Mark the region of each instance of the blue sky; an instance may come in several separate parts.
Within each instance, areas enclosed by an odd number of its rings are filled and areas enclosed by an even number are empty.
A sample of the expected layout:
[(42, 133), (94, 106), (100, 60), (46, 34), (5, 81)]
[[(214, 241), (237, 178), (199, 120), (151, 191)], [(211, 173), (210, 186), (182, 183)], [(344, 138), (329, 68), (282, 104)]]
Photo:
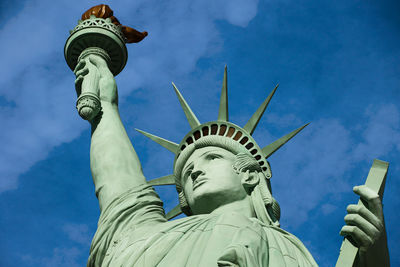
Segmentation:
[[(400, 82), (400, 20), (398, 16), (399, 4), (395, 1), (267, 1), (247, 0), (219, 1), (106, 1), (123, 24), (148, 31), (149, 35), (142, 43), (128, 45), (129, 59), (124, 71), (116, 77), (119, 89), (121, 117), (140, 158), (146, 177), (150, 179), (172, 173), (173, 155), (137, 134), (133, 128), (140, 128), (179, 143), (189, 128), (170, 83), (175, 82), (202, 123), (216, 119), (224, 64), (228, 65), (229, 105), (231, 121), (243, 126), (276, 83), (281, 84), (254, 134), (255, 139), (263, 146), (305, 123), (312, 122), (302, 133), (269, 159), (273, 173), (272, 183), (274, 196), (280, 202), (282, 211), (281, 226), (300, 238), (321, 266), (333, 266), (336, 261), (342, 239), (338, 234), (342, 226), (346, 206), (358, 200), (352, 192), (353, 186), (364, 182), (373, 159), (378, 158), (390, 162), (384, 201), (384, 208), (392, 266), (400, 266), (400, 255), (397, 249), (400, 233), (398, 228), (400, 201), (396, 196), (400, 188)], [(1, 1), (0, 13), (3, 22), (0, 28), (0, 56), (2, 60), (0, 82), (0, 138), (2, 142), (0, 157), (0, 252), (0, 266), (85, 266), (89, 251), (90, 241), (95, 231), (99, 212), (89, 167), (90, 129), (88, 123), (80, 119), (75, 109), (74, 75), (68, 68), (63, 57), (63, 47), (69, 32), (86, 9), (101, 2), (89, 1)], [(177, 204), (177, 196), (173, 186), (158, 190), (167, 210)]]

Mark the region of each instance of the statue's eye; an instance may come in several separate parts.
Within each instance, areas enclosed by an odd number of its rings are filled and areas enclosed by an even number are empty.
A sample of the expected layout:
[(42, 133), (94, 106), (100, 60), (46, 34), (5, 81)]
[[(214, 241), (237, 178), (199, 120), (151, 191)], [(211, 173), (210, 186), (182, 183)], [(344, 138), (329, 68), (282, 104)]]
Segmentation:
[(212, 160), (221, 158), (221, 155), (217, 154), (214, 154), (212, 153), (207, 155), (207, 159)]
[(184, 178), (186, 178), (190, 176), (192, 172), (192, 169), (194, 168), (190, 168), (186, 170), (184, 174)]

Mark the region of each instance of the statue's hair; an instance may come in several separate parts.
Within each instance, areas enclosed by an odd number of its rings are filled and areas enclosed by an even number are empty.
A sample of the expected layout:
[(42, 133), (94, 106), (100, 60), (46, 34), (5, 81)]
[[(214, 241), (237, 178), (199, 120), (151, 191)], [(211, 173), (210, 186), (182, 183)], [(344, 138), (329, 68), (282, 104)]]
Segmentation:
[(269, 180), (265, 176), (257, 160), (239, 143), (233, 140), (220, 136), (205, 136), (190, 145), (180, 154), (175, 163), (174, 173), (176, 188), (178, 192), (181, 210), (187, 215), (192, 215), (191, 211), (183, 191), (181, 173), (186, 162), (196, 149), (212, 146), (226, 149), (235, 155), (236, 159), (233, 165), (234, 170), (239, 173), (249, 171), (261, 176), (259, 183), (248, 193), (251, 194), (253, 203), (262, 200), (262, 205), (257, 209), (255, 204), (256, 214), (258, 218), (268, 224), (273, 223), (279, 226), (280, 210), (278, 202), (272, 197)]
[(245, 172), (248, 170), (251, 172), (257, 171), (258, 172), (262, 172), (261, 166), (258, 163), (253, 157), (246, 153), (239, 153), (237, 154), (236, 155), (236, 160), (233, 166), (234, 170), (239, 173), (240, 172)]
[[(265, 176), (262, 171), (261, 167), (258, 163), (252, 156), (247, 153), (240, 153), (235, 156), (237, 157), (233, 166), (234, 170), (238, 173), (244, 173), (248, 171), (254, 175), (259, 175), (260, 179), (257, 184), (247, 192), (251, 195), (253, 203), (257, 218), (268, 224), (271, 223), (275, 225), (279, 226), (280, 212), (280, 207), (277, 201), (273, 198), (271, 193), (269, 180), (265, 178)], [(259, 202), (259, 196), (262, 200), (262, 205), (255, 205), (255, 202)]]

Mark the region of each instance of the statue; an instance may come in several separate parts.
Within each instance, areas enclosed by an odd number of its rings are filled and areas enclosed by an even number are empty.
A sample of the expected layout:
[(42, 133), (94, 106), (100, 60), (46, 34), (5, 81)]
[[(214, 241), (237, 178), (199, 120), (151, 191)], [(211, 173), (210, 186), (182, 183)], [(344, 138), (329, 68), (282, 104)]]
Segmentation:
[[(173, 174), (147, 182), (142, 172), (140, 162), (119, 118), (117, 88), (114, 77), (125, 65), (126, 55), (120, 40), (127, 41), (126, 37), (106, 31), (100, 33), (108, 37), (85, 37), (79, 33), (80, 29), (73, 31), (65, 47), (67, 62), (76, 74), (77, 107), (82, 117), (91, 123), (92, 131), (90, 155), (91, 169), (101, 212), (97, 231), (92, 242), (88, 266), (312, 266), (317, 264), (302, 242), (279, 226), (280, 210), (278, 202), (273, 198), (270, 179), (272, 175), (267, 158), (303, 129), (305, 125), (277, 140), (264, 148), (260, 148), (251, 136), (277, 88), (273, 90), (243, 128), (228, 121), (227, 86), (227, 71), (225, 67), (218, 120), (206, 123), (200, 123), (177, 88), (173, 86), (192, 129), (178, 144), (139, 130), (143, 134), (175, 154)], [(354, 192), (360, 196), (365, 205), (349, 205), (341, 233), (356, 248), (353, 266), (389, 266), (389, 261), (381, 200), (383, 190), (382, 183), (376, 192), (367, 185), (354, 187)], [(107, 5), (101, 5), (86, 11), (82, 19), (88, 20), (86, 30), (98, 33), (99, 29), (89, 29), (114, 24), (122, 32), (121, 27)], [(180, 204), (166, 215), (161, 201), (152, 185), (175, 184), (178, 192)], [(84, 37), (90, 39), (103, 38), (109, 47), (116, 47), (118, 51), (112, 51), (96, 42), (83, 42)], [(94, 102), (79, 101), (86, 91)], [(168, 220), (184, 212), (188, 217), (175, 220)], [(378, 166), (388, 166), (379, 161)], [(371, 169), (371, 176), (375, 175)]]

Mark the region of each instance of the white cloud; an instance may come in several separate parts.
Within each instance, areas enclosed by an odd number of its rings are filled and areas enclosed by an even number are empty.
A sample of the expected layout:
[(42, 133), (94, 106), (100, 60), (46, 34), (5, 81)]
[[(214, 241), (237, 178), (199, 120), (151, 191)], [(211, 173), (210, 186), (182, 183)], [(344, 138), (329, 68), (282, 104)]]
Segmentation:
[(337, 206), (333, 205), (329, 203), (322, 205), (321, 208), (324, 215), (328, 215), (330, 214), (337, 209)]
[(355, 157), (360, 160), (365, 159), (370, 159), (371, 157), (378, 158), (384, 156), (393, 150), (400, 151), (400, 112), (394, 104), (386, 104), (379, 106), (370, 106), (367, 108), (366, 115), (369, 121), (367, 125), (364, 127), (364, 131), (362, 135), (364, 142), (358, 144), (354, 152)]
[(285, 114), (279, 115), (275, 113), (268, 113), (268, 114), (266, 117), (267, 122), (275, 125), (280, 128), (285, 128), (289, 126), (296, 125), (301, 125), (302, 122), (296, 115), (292, 114)]
[(81, 266), (82, 265), (78, 264), (78, 259), (82, 252), (82, 251), (77, 248), (73, 247), (71, 248), (55, 248), (53, 251), (53, 256), (50, 258), (45, 258), (42, 260), (43, 264), (42, 266), (49, 267), (57, 266), (62, 267), (62, 266), (69, 267)]
[(62, 230), (67, 234), (69, 239), (82, 245), (89, 245), (91, 241), (91, 237), (89, 233), (89, 227), (85, 224), (78, 224), (68, 223), (64, 225)]
[(249, 22), (256, 14), (257, 12), (257, 8), (258, 0), (254, 1), (249, 1), (249, 5), (242, 5), (242, 1), (240, 0), (235, 0), (231, 1), (225, 1), (225, 8), (220, 9), (226, 12), (226, 19), (231, 23), (234, 25), (245, 27)]
[(31, 255), (25, 255), (21, 256), (22, 260), (27, 264), (32, 266), (55, 267), (53, 266), (64, 267), (79, 267), (83, 265), (79, 262), (79, 258), (82, 257), (82, 250), (75, 247), (69, 248), (57, 248), (53, 249), (51, 257), (38, 258)]

